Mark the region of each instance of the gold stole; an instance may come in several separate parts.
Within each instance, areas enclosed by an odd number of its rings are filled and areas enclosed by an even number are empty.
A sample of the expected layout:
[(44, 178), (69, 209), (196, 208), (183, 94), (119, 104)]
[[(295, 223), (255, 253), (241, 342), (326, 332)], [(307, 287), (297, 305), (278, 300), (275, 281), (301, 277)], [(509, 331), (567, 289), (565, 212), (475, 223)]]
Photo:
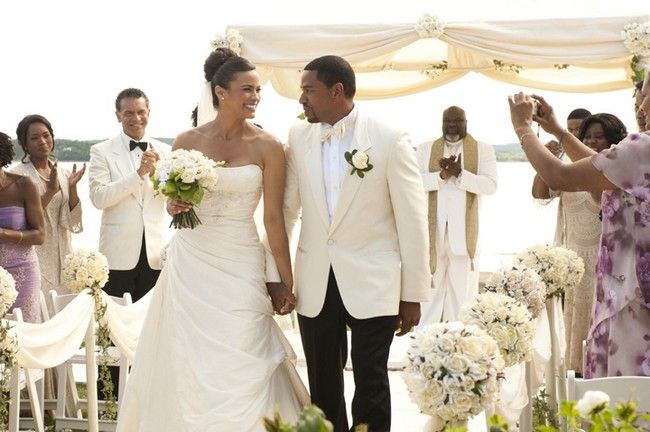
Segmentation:
[[(478, 234), (478, 198), (477, 194), (466, 192), (466, 211), (465, 226), (467, 251), (471, 261), (471, 267), (474, 271), (474, 265), (473, 260), (476, 250)], [(437, 261), (436, 250), (437, 218), (437, 203), (438, 191), (429, 191), (428, 213), (429, 227), (430, 251), (430, 265), (431, 273), (434, 274)], [(463, 141), (462, 148), (463, 169), (475, 174), (477, 173), (478, 165), (478, 146), (477, 142), (471, 135), (467, 134)], [(433, 142), (429, 164), (429, 171), (432, 172), (440, 171), (439, 160), (444, 156), (444, 139), (440, 138)]]

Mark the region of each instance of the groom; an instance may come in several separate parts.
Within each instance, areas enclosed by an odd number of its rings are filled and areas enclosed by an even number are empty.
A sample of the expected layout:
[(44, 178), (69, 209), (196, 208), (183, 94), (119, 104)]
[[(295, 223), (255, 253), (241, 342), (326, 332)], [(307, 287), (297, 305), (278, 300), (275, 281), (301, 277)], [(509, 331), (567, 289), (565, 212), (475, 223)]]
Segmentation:
[(346, 327), (351, 328), (351, 353), (356, 391), (352, 403), (353, 426), (366, 423), (372, 432), (389, 431), (391, 422), (390, 391), (387, 370), (389, 350), (395, 331), (398, 336), (406, 334), (420, 320), (420, 302), (430, 299), (430, 274), (428, 268), (428, 247), (427, 220), (423, 189), (413, 149), (408, 136), (386, 123), (367, 116), (356, 107), (353, 99), (356, 89), (354, 72), (347, 61), (337, 56), (324, 56), (309, 62), (302, 75), (300, 100), (307, 120), (290, 130), (287, 151), (287, 176), (285, 196), (285, 215), (290, 231), (302, 208), (302, 224), (295, 265), (295, 284), (298, 318), (307, 364), (312, 402), (323, 410), (338, 432), (348, 431), (343, 382), (343, 372), (348, 353)]

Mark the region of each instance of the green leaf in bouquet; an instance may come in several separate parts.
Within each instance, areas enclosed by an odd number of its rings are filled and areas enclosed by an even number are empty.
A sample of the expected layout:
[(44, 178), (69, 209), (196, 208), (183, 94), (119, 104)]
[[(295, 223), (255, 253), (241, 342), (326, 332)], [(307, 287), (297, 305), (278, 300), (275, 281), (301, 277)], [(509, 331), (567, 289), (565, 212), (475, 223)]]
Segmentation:
[(163, 195), (170, 197), (174, 197), (176, 195), (177, 191), (176, 182), (171, 179), (166, 181), (163, 189), (162, 190)]
[(196, 204), (200, 204), (201, 200), (202, 201), (204, 194), (204, 190), (202, 187), (198, 186), (197, 187), (192, 198), (192, 203)]

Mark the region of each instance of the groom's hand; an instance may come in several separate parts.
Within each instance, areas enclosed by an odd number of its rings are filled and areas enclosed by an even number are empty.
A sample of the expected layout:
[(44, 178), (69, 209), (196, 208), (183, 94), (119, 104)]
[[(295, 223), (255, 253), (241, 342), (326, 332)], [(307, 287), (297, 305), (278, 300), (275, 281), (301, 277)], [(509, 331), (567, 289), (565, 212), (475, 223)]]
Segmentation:
[(285, 284), (281, 282), (276, 282), (272, 283), (266, 283), (267, 289), (271, 299), (274, 312), (280, 315), (285, 315), (291, 312), (295, 308), (296, 302), (295, 296)]
[(412, 302), (400, 301), (399, 308), (399, 313), (397, 318), (395, 330), (398, 331), (396, 335), (398, 336), (402, 336), (406, 334), (415, 326), (419, 323), (421, 315), (420, 303), (416, 302)]

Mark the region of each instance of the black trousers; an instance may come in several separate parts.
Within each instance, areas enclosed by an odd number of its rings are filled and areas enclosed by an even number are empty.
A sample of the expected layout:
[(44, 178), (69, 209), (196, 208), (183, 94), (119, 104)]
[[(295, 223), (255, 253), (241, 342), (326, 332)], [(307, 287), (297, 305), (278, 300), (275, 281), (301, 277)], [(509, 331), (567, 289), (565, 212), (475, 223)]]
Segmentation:
[[(135, 267), (129, 270), (109, 270), (109, 279), (103, 289), (110, 296), (122, 297), (125, 292), (130, 292), (134, 303), (147, 294), (157, 281), (160, 271), (152, 269), (149, 265), (146, 253), (146, 245), (144, 236), (143, 234), (141, 249), (139, 259)], [(109, 367), (114, 387), (114, 394), (116, 398), (119, 390), (119, 367)], [(98, 396), (103, 398), (101, 382), (98, 382)]]
[(323, 308), (318, 316), (311, 318), (298, 315), (301, 337), (307, 362), (309, 384), (312, 402), (321, 408), (329, 420), (333, 423), (335, 432), (348, 432), (348, 424), (344, 394), (344, 385), (343, 372), (347, 359), (347, 346), (346, 325), (351, 328), (351, 355), (355, 385), (355, 391), (352, 403), (353, 428), (360, 424), (367, 424), (369, 432), (390, 432), (391, 416), (391, 405), (387, 366), (389, 351), (395, 329), (396, 316), (383, 316), (364, 319), (357, 319), (350, 315), (342, 302), (333, 270), (330, 268), (327, 291)]

